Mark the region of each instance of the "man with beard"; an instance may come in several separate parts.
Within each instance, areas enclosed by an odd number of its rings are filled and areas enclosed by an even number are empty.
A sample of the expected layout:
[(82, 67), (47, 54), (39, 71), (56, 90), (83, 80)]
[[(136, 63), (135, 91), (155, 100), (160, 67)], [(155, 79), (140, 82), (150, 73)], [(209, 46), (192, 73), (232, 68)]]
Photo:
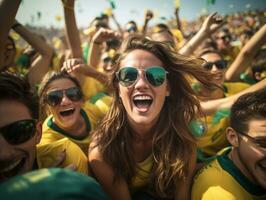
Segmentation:
[(195, 177), (192, 192), (192, 199), (195, 200), (199, 199), (206, 200), (217, 199), (217, 195), (219, 195), (219, 199), (228, 200), (239, 199), (244, 200), (257, 199), (259, 200), (266, 199), (266, 87), (264, 89), (251, 93), (246, 94), (240, 97), (233, 105), (231, 109), (230, 125), (227, 129), (226, 135), (229, 142), (232, 146), (224, 150), (222, 154), (218, 156), (215, 160), (211, 162), (201, 169)]

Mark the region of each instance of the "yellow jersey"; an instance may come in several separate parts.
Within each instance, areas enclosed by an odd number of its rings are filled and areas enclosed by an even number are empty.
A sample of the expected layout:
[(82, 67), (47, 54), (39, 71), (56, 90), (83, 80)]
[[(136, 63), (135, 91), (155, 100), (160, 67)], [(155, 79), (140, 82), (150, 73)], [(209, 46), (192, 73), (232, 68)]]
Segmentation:
[(89, 132), (90, 133), (91, 130), (94, 130), (97, 125), (104, 115), (103, 111), (99, 109), (96, 105), (91, 104), (90, 102), (86, 102), (82, 108), (80, 112), (86, 124), (86, 129), (88, 133), (86, 136), (80, 137), (74, 136), (74, 134), (69, 133), (61, 128), (53, 121), (53, 117), (52, 115), (47, 118), (44, 122), (42, 127), (43, 131), (42, 138), (40, 143), (43, 144), (48, 144), (55, 141), (65, 138), (68, 138), (79, 146), (85, 154), (86, 156), (88, 152), (88, 148), (91, 140)]
[(38, 166), (40, 168), (48, 168), (52, 166), (57, 161), (58, 157), (61, 153), (65, 151), (66, 155), (66, 157), (64, 161), (60, 167), (65, 167), (71, 164), (75, 164), (77, 167), (77, 172), (80, 172), (86, 175), (88, 175), (88, 161), (86, 156), (85, 155), (77, 145), (66, 138), (50, 143), (49, 144), (37, 145), (37, 153), (36, 157)]
[(228, 157), (228, 153), (232, 150), (228, 149), (224, 154), (219, 156), (214, 160), (205, 166), (195, 175), (193, 184), (192, 189), (192, 194), (191, 196), (192, 200), (262, 200), (266, 199), (266, 190), (259, 186), (254, 184), (245, 177), (241, 172)]
[(151, 171), (152, 170), (153, 162), (153, 158), (151, 154), (150, 156), (143, 161), (137, 164), (136, 176), (133, 177), (131, 186), (130, 187), (130, 191), (133, 193), (140, 190), (141, 189), (145, 188), (149, 184)]

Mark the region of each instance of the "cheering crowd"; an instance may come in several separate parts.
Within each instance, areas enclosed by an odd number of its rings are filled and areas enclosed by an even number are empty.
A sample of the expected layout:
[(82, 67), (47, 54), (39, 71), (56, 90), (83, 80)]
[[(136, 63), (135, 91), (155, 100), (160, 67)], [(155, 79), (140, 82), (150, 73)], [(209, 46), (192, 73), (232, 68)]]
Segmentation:
[[(153, 200), (157, 199), (200, 200), (266, 199), (266, 19), (266, 11), (239, 12), (224, 16), (214, 13), (199, 18), (192, 22), (184, 24), (179, 18), (179, 8), (175, 8), (174, 19), (167, 22), (149, 25), (155, 14), (150, 10), (145, 13), (142, 27), (132, 20), (121, 26), (113, 13), (103, 13), (92, 20), (84, 30), (78, 29), (75, 14), (75, 0), (61, 0), (65, 25), (63, 30), (58, 29), (38, 28), (24, 25), (15, 19), (22, 0), (1, 0), (0, 6), (0, 199), (82, 199)], [(110, 24), (111, 19), (117, 27), (111, 29)]]

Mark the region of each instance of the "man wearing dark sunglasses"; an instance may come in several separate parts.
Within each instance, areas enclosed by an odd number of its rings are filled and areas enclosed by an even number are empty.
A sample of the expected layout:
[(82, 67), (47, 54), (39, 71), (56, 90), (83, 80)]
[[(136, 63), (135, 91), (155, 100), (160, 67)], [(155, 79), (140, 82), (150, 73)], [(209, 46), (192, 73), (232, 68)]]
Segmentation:
[(231, 110), (230, 127), (227, 128), (227, 138), (232, 147), (224, 150), (223, 153), (201, 170), (195, 177), (192, 193), (192, 200), (203, 199), (213, 199), (213, 195), (219, 194), (219, 199), (239, 199), (243, 200), (250, 199), (266, 199), (266, 90), (265, 88), (261, 90), (241, 96), (233, 105)]
[(64, 140), (37, 147), (37, 145), (40, 141), (42, 133), (42, 124), (37, 122), (38, 116), (38, 97), (31, 90), (31, 88), (27, 80), (13, 74), (1, 72), (0, 77), (0, 159), (0, 182), (8, 179), (11, 177), (31, 171), (31, 170), (46, 167), (55, 167), (60, 166), (65, 167), (70, 164), (74, 164), (77, 166), (77, 170), (86, 174), (88, 173), (87, 168), (87, 163), (86, 158), (78, 146), (68, 140)]

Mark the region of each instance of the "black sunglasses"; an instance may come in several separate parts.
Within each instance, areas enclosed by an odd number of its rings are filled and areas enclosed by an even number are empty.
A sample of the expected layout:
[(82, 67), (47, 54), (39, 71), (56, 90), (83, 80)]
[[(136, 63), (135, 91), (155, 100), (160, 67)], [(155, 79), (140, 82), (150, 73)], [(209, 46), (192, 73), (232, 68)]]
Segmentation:
[(227, 35), (223, 36), (218, 37), (218, 38), (223, 40), (230, 41), (231, 40), (231, 36)]
[(80, 89), (76, 87), (72, 87), (64, 90), (60, 90), (52, 91), (47, 94), (46, 94), (45, 98), (45, 102), (46, 102), (51, 106), (56, 106), (56, 105), (60, 104), (63, 98), (64, 94), (72, 101), (80, 101), (82, 98), (82, 93)]
[(265, 137), (261, 138), (263, 137), (258, 137), (256, 138), (252, 137), (245, 133), (240, 132), (236, 132), (238, 133), (245, 136), (255, 144), (262, 148), (265, 148), (266, 150), (266, 141)]
[(217, 60), (219, 61), (211, 62), (207, 62), (202, 65), (204, 69), (211, 70), (214, 64), (218, 69), (219, 69), (221, 70), (226, 68), (227, 66), (227, 61), (225, 60)]
[[(163, 67), (155, 66), (156, 67), (151, 67), (144, 69), (146, 79), (152, 86), (157, 87), (163, 84), (166, 79), (166, 74), (168, 73)], [(128, 87), (132, 85), (136, 82), (139, 77), (139, 71), (137, 68), (133, 67), (122, 67), (117, 73), (116, 71), (116, 76), (122, 86)]]
[(27, 120), (22, 120), (14, 122), (10, 124), (0, 128), (0, 135), (2, 135), (7, 142), (12, 145), (18, 145), (23, 143), (27, 141), (32, 138), (35, 134), (36, 130), (36, 120), (32, 119), (25, 119)]

